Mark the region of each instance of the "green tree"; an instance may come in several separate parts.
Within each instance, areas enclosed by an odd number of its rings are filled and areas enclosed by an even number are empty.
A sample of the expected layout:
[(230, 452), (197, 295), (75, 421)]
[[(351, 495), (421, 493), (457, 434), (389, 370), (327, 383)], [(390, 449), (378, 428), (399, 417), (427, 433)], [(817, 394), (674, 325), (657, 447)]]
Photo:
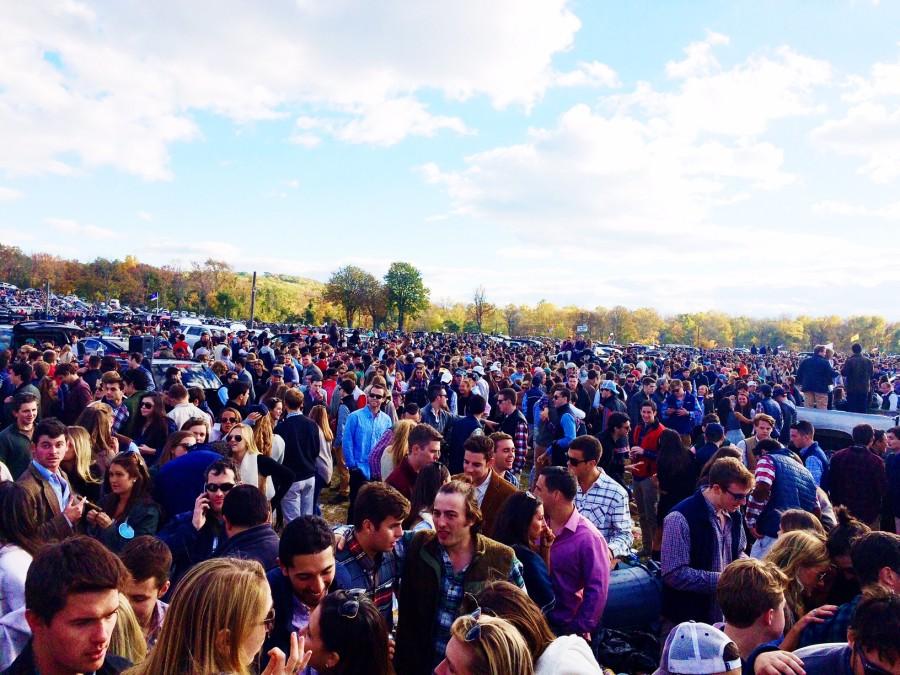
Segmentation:
[(419, 270), (409, 263), (403, 262), (393, 262), (384, 278), (387, 294), (388, 308), (393, 310), (396, 314), (399, 331), (404, 331), (405, 323), (407, 318), (414, 318), (426, 309), (429, 303), (429, 289), (425, 287)]
[(374, 277), (357, 266), (349, 265), (339, 269), (332, 274), (324, 289), (323, 297), (325, 301), (334, 303), (343, 309), (346, 325), (352, 328), (354, 318), (360, 310), (366, 305), (367, 295), (371, 290)]
[(221, 290), (216, 293), (215, 298), (218, 311), (223, 314), (226, 319), (233, 314), (238, 305), (237, 299), (230, 293), (226, 291)]
[(313, 303), (311, 299), (303, 313), (303, 320), (306, 325), (315, 325), (315, 315), (313, 307)]

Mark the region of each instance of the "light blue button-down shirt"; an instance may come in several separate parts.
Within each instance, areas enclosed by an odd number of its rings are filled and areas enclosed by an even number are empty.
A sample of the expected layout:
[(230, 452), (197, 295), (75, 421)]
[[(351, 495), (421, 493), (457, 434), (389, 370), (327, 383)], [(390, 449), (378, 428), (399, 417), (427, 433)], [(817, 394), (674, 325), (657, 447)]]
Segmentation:
[(42, 477), (48, 482), (59, 502), (60, 511), (64, 511), (69, 504), (71, 496), (71, 491), (68, 483), (58, 474), (51, 473), (48, 469), (41, 465), (36, 460), (32, 460), (32, 464)]
[(367, 480), (371, 478), (369, 463), (369, 455), (372, 449), (385, 432), (392, 428), (392, 420), (386, 413), (379, 411), (377, 415), (373, 416), (368, 406), (355, 411), (348, 416), (343, 432), (342, 443), (345, 462), (349, 469), (361, 469)]

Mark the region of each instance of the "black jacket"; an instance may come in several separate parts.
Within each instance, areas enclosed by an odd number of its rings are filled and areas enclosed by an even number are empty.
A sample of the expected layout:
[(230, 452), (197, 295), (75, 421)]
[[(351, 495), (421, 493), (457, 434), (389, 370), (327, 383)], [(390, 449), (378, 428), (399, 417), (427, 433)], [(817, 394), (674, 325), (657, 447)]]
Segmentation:
[(263, 568), (267, 570), (277, 565), (279, 537), (269, 523), (265, 523), (250, 528), (231, 537), (216, 551), (216, 557), (228, 557), (252, 560), (256, 560), (262, 564)]
[(293, 471), (295, 475), (295, 481), (302, 481), (314, 476), (316, 469), (316, 459), (320, 451), (319, 428), (311, 419), (301, 414), (289, 415), (277, 425), (274, 432), (283, 438), (285, 442), (285, 450), (282, 464)]
[[(5, 670), (0, 675), (33, 675), (37, 672), (31, 640), (30, 639), (24, 650), (10, 666)], [(121, 657), (107, 653), (104, 662), (99, 669), (95, 670), (96, 675), (117, 675), (132, 666), (130, 661)]]

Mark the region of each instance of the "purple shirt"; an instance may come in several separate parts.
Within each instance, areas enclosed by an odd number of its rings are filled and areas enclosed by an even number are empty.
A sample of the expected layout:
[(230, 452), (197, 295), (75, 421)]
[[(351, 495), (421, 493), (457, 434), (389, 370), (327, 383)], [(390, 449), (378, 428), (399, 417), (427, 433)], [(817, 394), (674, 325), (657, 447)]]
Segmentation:
[(606, 541), (596, 527), (575, 509), (566, 524), (555, 532), (556, 537), (550, 549), (551, 577), (557, 603), (548, 617), (558, 634), (576, 633), (581, 634), (593, 631), (598, 626), (606, 604), (610, 574), (609, 552)]

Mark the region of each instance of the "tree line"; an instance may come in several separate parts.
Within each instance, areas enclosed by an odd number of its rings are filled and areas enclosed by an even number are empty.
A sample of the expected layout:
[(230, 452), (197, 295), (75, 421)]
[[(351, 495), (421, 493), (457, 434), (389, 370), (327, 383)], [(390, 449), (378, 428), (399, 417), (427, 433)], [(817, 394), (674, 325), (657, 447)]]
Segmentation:
[[(382, 279), (352, 264), (334, 271), (326, 283), (287, 275), (261, 274), (257, 282), (256, 319), (269, 322), (318, 324), (335, 318), (341, 325), (450, 332), (479, 332), (564, 338), (584, 328), (584, 335), (601, 341), (687, 344), (705, 347), (746, 347), (765, 344), (803, 350), (819, 343), (834, 343), (838, 349), (848, 349), (852, 341), (859, 340), (867, 350), (877, 348), (882, 352), (900, 353), (900, 322), (889, 322), (879, 316), (809, 316), (761, 318), (735, 316), (716, 311), (664, 315), (651, 308), (558, 306), (544, 299), (533, 305), (494, 304), (484, 286), (472, 290), (469, 302), (432, 301), (420, 271), (408, 262), (393, 262)], [(131, 306), (155, 306), (149, 295), (159, 293), (161, 307), (246, 319), (250, 315), (251, 275), (234, 271), (227, 263), (211, 259), (193, 263), (185, 269), (169, 265), (159, 267), (140, 262), (132, 255), (120, 260), (96, 259), (87, 263), (40, 253), (28, 255), (16, 247), (0, 244), (0, 280), (22, 287), (38, 288), (49, 281), (56, 295), (74, 294), (94, 303), (115, 298)]]

